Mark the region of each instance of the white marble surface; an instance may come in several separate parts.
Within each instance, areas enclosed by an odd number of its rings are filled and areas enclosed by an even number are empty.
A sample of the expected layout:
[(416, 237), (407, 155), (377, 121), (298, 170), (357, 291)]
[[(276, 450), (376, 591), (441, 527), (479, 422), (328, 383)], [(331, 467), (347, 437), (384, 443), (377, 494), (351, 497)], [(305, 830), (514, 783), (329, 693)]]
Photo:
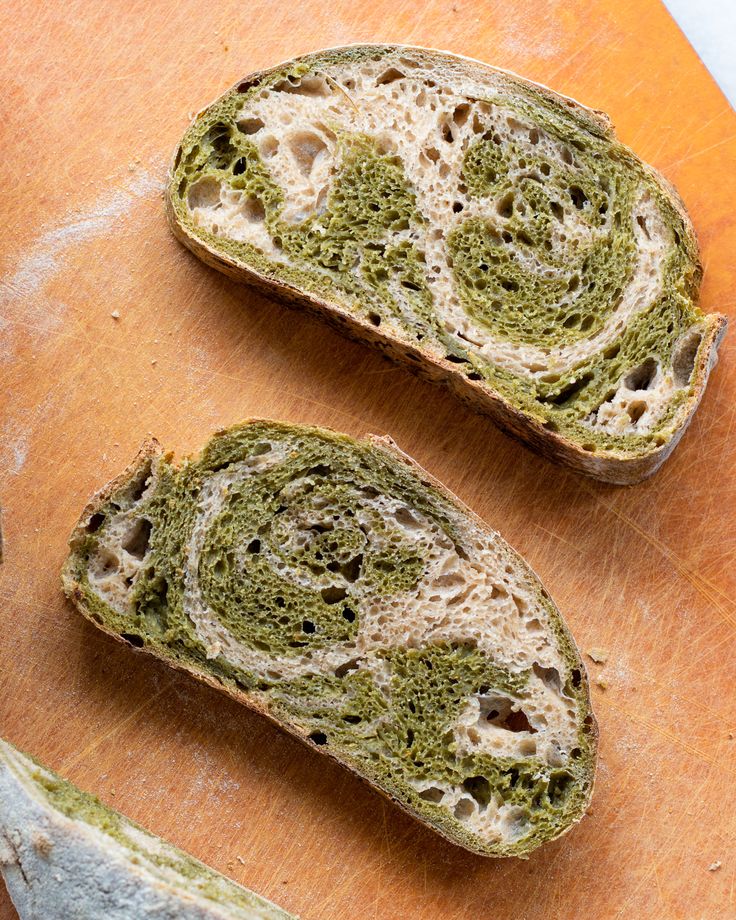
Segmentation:
[(728, 99), (732, 106), (736, 107), (736, 0), (663, 0), (666, 6)]

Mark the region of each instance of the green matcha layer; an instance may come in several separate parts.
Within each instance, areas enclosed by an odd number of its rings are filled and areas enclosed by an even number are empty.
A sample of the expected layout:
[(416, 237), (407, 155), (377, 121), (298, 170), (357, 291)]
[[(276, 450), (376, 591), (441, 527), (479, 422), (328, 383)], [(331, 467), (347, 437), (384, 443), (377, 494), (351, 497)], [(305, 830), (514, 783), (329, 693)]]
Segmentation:
[(266, 421), (253, 421), (216, 434), (198, 457), (176, 465), (151, 442), (130, 468), (88, 504), (73, 535), (64, 588), (83, 613), (106, 632), (144, 649), (229, 693), (345, 765), (455, 843), (487, 856), (523, 855), (565, 831), (583, 815), (592, 791), (596, 736), (584, 666), (554, 604), (523, 560), (500, 538), (386, 439), (359, 441), (329, 431)]
[(0, 868), (21, 920), (140, 920), (146, 916), (158, 920), (296, 920), (291, 916), (266, 900), (230, 880), (112, 810), (0, 739)]
[(453, 55), (411, 47), (353, 46), (309, 55), (244, 80), (196, 117), (176, 152), (168, 193), (168, 208), (176, 234), (209, 264), (317, 310), (429, 376), (441, 380), (540, 451), (601, 479), (632, 482), (654, 471), (677, 442), (698, 403), (726, 323), (722, 316), (701, 314), (696, 305), (701, 272), (695, 238), (685, 210), (671, 187), (616, 139), (606, 117), (515, 76)]

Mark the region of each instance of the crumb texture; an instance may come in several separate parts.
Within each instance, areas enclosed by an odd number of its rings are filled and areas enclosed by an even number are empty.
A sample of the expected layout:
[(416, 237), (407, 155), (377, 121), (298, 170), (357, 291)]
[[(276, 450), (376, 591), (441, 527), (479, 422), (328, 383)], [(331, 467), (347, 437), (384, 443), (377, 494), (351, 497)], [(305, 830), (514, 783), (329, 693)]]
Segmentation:
[(216, 435), (198, 458), (178, 467), (159, 457), (142, 461), (128, 482), (81, 523), (66, 572), (67, 589), (93, 620), (116, 634), (239, 692), (294, 732), (328, 751), (454, 840), (477, 851), (497, 855), (525, 852), (563, 831), (581, 816), (591, 790), (595, 741), (583, 666), (552, 602), (532, 572), (505, 543), (378, 441), (360, 442), (322, 430), (265, 422), (253, 422)]
[(592, 453), (646, 454), (667, 443), (692, 409), (693, 370), (709, 322), (695, 306), (700, 273), (695, 242), (670, 191), (588, 111), (507, 74), (440, 53), (376, 46), (345, 49), (297, 60), (231, 91), (194, 121), (179, 150), (169, 191), (174, 211), (187, 232), (235, 262), (335, 304), (397, 340), (454, 365), (454, 369)]
[(0, 739), (0, 868), (21, 920), (139, 920), (145, 916), (166, 920), (296, 920), (271, 903), (230, 880), (113, 811)]

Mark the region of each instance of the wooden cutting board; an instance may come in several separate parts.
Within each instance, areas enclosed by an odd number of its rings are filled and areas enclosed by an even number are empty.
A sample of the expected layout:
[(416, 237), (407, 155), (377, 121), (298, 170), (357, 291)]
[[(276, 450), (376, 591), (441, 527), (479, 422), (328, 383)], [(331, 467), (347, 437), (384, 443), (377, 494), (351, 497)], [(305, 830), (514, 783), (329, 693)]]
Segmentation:
[[(735, 313), (733, 262), (736, 249), (736, 115), (657, 0), (560, 0), (303, 2), (165, 0), (12, 2), (2, 9), (3, 91), (2, 285), (0, 291), (0, 487), (6, 555), (0, 578), (0, 733), (146, 826), (308, 920), (446, 918), (450, 920), (561, 918), (736, 918), (736, 705), (735, 370), (732, 332), (692, 427), (673, 457), (652, 481), (626, 489), (592, 483), (537, 459), (445, 393), (386, 363), (379, 355), (208, 270), (173, 240), (164, 222), (161, 194), (166, 162), (192, 114), (244, 74), (309, 49), (359, 40), (395, 40), (446, 48), (510, 68), (611, 113), (621, 138), (677, 185), (693, 217), (704, 252), (703, 308)], [(223, 697), (99, 635), (63, 601), (58, 581), (68, 533), (89, 493), (121, 469), (149, 431), (180, 454), (200, 446), (213, 429), (257, 414), (331, 426), (355, 434), (387, 432), (525, 554), (555, 597), (582, 649), (608, 649), (606, 664), (589, 664), (602, 738), (598, 782), (591, 811), (579, 827), (527, 860), (492, 861), (466, 854), (404, 816), (356, 780)], [(14, 914), (2, 890), (1, 920)]]

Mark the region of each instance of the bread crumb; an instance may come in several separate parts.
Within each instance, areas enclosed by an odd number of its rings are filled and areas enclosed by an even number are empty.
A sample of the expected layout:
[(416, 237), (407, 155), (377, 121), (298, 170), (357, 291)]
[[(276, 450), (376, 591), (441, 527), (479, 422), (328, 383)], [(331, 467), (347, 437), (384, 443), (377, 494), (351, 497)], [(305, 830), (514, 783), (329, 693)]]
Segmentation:
[(605, 691), (608, 687), (608, 681), (602, 678), (599, 678), (596, 682), (598, 687), (602, 690), (604, 690)]
[(245, 860), (240, 856), (236, 856), (236, 860), (242, 865), (245, 865)]
[(117, 310), (115, 310), (110, 313), (110, 316), (115, 320), (119, 320), (120, 318), (120, 312)]
[(720, 869), (722, 864), (720, 860), (717, 860), (710, 864), (709, 868), (708, 866), (708, 871), (713, 872), (714, 872)]
[(157, 359), (152, 359), (151, 361), (151, 365), (154, 366), (157, 364)]
[(596, 663), (599, 664), (605, 664), (608, 659), (609, 654), (608, 650), (600, 647), (593, 647), (585, 653)]
[(53, 843), (49, 837), (44, 834), (39, 832), (33, 837), (32, 844), (34, 848), (41, 856), (48, 857), (53, 849)]

